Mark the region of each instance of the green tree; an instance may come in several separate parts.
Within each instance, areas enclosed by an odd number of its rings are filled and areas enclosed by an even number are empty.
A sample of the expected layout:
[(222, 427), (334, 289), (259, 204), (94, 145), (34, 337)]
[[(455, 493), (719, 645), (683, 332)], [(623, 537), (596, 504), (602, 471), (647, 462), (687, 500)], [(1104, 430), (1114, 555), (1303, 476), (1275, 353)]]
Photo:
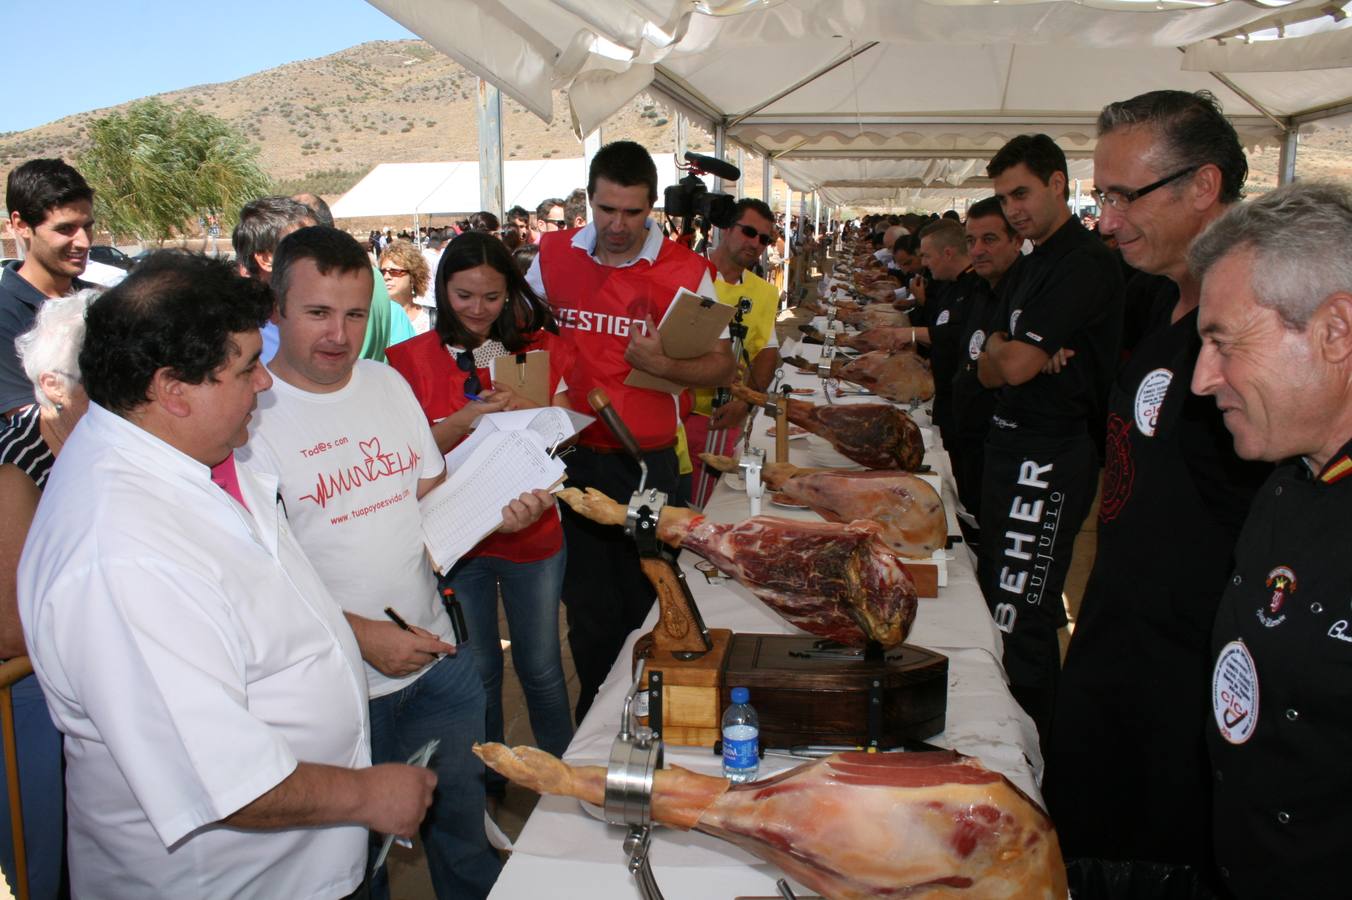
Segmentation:
[(198, 219), (210, 213), (216, 215), (227, 234), (244, 202), (269, 194), (273, 184), (257, 163), (257, 149), (222, 119), (186, 106), (170, 105), (154, 98), (133, 103), (125, 113), (112, 113), (93, 122), (89, 127), (91, 146), (79, 159), (79, 168), (96, 192), (98, 220), (112, 232), (165, 240), (194, 226)]

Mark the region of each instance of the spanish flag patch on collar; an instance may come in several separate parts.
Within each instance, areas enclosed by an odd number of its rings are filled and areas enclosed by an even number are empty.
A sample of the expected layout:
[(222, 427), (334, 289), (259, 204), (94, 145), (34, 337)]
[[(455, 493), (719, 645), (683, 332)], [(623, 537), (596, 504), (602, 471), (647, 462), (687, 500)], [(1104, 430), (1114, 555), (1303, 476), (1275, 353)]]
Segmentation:
[(1328, 465), (1319, 476), (1319, 480), (1326, 484), (1332, 484), (1352, 474), (1352, 457), (1344, 453)]

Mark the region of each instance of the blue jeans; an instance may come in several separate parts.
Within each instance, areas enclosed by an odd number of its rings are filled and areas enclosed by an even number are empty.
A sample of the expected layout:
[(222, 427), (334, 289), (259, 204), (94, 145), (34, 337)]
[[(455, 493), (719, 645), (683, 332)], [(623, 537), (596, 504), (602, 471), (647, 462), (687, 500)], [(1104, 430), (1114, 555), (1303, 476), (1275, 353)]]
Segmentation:
[[(13, 684), (11, 695), (14, 710), (30, 897), (36, 900), (50, 900), (62, 894), (62, 867), (64, 855), (64, 790), (62, 768), (62, 736), (53, 723), (36, 675), (30, 675)], [(12, 888), (15, 871), (15, 857), (8, 807), (8, 790), (4, 775), (4, 760), (0, 757), (0, 860)]]
[[(486, 898), (501, 869), (500, 859), (488, 842), (484, 825), (485, 800), (483, 764), (471, 753), (471, 744), (483, 741), (484, 699), (482, 687), (469, 652), (463, 651), (434, 663), (414, 682), (403, 689), (370, 701), (373, 764), (404, 762), (429, 739), (438, 738), (442, 741), (430, 764), (438, 778), (433, 804), (420, 828), (435, 894), (441, 900), (452, 898)], [(389, 897), (387, 872), (383, 869), (372, 880), (372, 897), (382, 900)]]
[[(513, 663), (525, 696), (532, 730), (538, 747), (561, 757), (572, 738), (573, 730), (561, 658), (558, 613), (566, 553), (562, 548), (557, 554), (540, 561), (521, 563), (485, 556), (471, 558), (451, 571), (446, 580), (463, 606), (473, 652), (487, 698), (485, 733), (490, 741), (504, 741), (502, 688), (504, 661), (498, 625), (498, 585), (501, 589), (510, 637)], [(502, 783), (501, 776), (488, 772), (490, 787)]]

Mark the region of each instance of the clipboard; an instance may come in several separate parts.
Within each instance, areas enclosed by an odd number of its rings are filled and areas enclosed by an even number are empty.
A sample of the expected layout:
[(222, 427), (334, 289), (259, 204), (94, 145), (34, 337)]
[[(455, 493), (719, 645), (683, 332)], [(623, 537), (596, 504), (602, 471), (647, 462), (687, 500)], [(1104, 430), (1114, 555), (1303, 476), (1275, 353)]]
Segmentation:
[(499, 357), (493, 360), (492, 377), (494, 388), (504, 387), (542, 407), (550, 405), (552, 400), (550, 393), (550, 358), (548, 350), (538, 350)]
[[(711, 351), (736, 312), (735, 307), (719, 303), (716, 299), (704, 298), (684, 288), (679, 288), (658, 327), (663, 353), (674, 359), (689, 359), (701, 356)], [(674, 394), (678, 394), (688, 386), (633, 369), (624, 380), (626, 385)]]

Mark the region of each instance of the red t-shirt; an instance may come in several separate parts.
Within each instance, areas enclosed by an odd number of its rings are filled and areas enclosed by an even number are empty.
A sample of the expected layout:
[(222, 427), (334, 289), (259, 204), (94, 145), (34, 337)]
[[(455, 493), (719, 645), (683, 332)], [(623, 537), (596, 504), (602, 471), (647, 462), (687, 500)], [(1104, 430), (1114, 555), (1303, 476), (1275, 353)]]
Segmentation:
[[(464, 383), (468, 375), (457, 367), (455, 358), (434, 330), (386, 349), (387, 361), (409, 383), (430, 424), (458, 411), (470, 402), (464, 395)], [(532, 562), (550, 557), (562, 547), (562, 532), (557, 513), (547, 513), (536, 522), (521, 532), (490, 535), (472, 550), (467, 556), (490, 556), (516, 562)], [(574, 360), (572, 342), (541, 329), (525, 350), (547, 350), (550, 354), (550, 394), (556, 393), (559, 382), (566, 378)], [(492, 378), (490, 369), (478, 368), (478, 376), (485, 391), (491, 388)]]

